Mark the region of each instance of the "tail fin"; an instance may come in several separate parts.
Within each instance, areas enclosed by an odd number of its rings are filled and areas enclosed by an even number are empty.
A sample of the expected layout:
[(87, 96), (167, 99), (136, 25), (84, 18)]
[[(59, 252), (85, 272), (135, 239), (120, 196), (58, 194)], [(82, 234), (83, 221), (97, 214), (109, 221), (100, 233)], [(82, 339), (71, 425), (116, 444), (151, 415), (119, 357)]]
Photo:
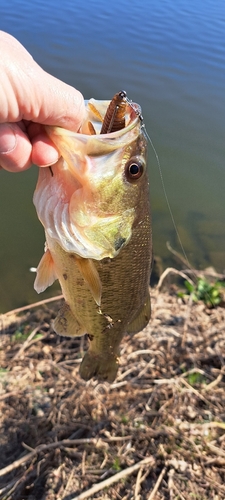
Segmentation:
[(118, 368), (118, 357), (114, 356), (108, 357), (104, 357), (103, 355), (99, 355), (91, 351), (87, 351), (84, 356), (84, 357), (80, 366), (80, 375), (84, 380), (88, 380), (94, 377), (100, 381), (106, 381), (110, 383), (113, 382), (116, 376)]

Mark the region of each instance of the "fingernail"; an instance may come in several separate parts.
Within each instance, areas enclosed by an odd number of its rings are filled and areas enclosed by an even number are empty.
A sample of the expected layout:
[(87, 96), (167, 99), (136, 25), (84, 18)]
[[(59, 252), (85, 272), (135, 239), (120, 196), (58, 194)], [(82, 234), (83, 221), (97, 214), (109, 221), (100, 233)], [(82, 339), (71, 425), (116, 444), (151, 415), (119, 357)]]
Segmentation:
[(59, 159), (59, 157), (56, 161), (46, 164), (37, 165), (39, 166), (37, 167), (43, 168), (50, 167), (55, 165)]
[(0, 154), (5, 154), (10, 152), (14, 150), (17, 141), (15, 133), (13, 129), (10, 125), (6, 124), (0, 124)]

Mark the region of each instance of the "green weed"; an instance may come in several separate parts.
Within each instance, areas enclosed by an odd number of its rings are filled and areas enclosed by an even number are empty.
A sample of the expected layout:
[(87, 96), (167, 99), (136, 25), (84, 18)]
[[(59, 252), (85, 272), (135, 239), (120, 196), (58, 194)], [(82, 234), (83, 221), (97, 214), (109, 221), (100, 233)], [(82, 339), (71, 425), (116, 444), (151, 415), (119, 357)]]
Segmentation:
[[(26, 333), (19, 330), (18, 330), (12, 335), (11, 340), (11, 342), (17, 343), (22, 343), (26, 341), (29, 336), (31, 332), (30, 331), (26, 332)], [(33, 338), (32, 340), (37, 339), (39, 339), (43, 338), (43, 334), (39, 333), (39, 334), (37, 333)]]
[(112, 469), (118, 472), (121, 470), (120, 460), (119, 457), (115, 457), (112, 467)]
[(193, 373), (188, 374), (187, 380), (190, 385), (193, 386), (197, 384), (199, 384), (206, 383), (206, 379), (201, 373), (197, 372), (193, 372)]
[[(205, 303), (207, 307), (215, 307), (219, 305), (223, 300), (222, 293), (222, 289), (225, 285), (222, 283), (217, 281), (213, 284), (204, 278), (198, 278), (196, 284), (192, 284), (188, 281), (185, 281), (184, 284), (187, 291), (192, 297), (193, 301), (197, 302), (201, 300)], [(182, 297), (185, 295), (183, 292), (179, 292), (178, 296)]]
[(8, 369), (6, 368), (0, 367), (0, 377), (5, 375), (8, 371)]
[(129, 417), (128, 417), (124, 415), (122, 415), (121, 418), (121, 423), (126, 424), (124, 425), (128, 424), (129, 420)]

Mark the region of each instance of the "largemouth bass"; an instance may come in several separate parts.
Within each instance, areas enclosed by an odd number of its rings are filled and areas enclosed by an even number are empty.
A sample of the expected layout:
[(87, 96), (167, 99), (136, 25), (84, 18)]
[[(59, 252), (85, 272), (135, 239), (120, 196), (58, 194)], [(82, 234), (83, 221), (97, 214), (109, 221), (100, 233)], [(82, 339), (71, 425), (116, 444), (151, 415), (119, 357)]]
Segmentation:
[(38, 181), (34, 196), (34, 202), (38, 216), (45, 229), (46, 241), (45, 252), (38, 266), (34, 287), (39, 294), (58, 279), (60, 283), (65, 301), (54, 322), (54, 329), (58, 334), (66, 336), (79, 336), (87, 333), (90, 341), (88, 350), (85, 354), (80, 367), (80, 376), (86, 380), (95, 377), (99, 380), (113, 381), (117, 372), (119, 361), (119, 345), (125, 333), (135, 333), (143, 329), (149, 321), (151, 312), (149, 289), (152, 255), (152, 244), (148, 181), (146, 159), (146, 139), (140, 119), (140, 109), (137, 104), (126, 102), (125, 91), (116, 95), (120, 101), (115, 108), (120, 121), (113, 114), (113, 102), (90, 99), (86, 104), (86, 118), (78, 134), (60, 128), (46, 126), (47, 133), (58, 149), (61, 155), (59, 161), (50, 168), (40, 168)]

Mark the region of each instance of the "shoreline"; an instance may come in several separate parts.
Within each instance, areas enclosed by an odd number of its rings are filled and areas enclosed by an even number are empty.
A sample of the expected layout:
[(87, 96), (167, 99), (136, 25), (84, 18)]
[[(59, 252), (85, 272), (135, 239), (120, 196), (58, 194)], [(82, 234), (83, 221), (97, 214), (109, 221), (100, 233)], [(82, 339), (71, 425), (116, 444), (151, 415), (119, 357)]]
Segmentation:
[(125, 336), (121, 345), (120, 367), (116, 380), (110, 385), (92, 380), (86, 383), (79, 376), (78, 371), (82, 353), (86, 347), (86, 338), (67, 339), (57, 336), (50, 327), (58, 305), (54, 302), (21, 312), (23, 324), (8, 327), (1, 336), (0, 407), (1, 448), (0, 467), (0, 498), (51, 500), (81, 498), (118, 499), (141, 498), (154, 498), (158, 500), (180, 497), (189, 500), (193, 492), (201, 498), (224, 498), (225, 433), (224, 417), (225, 399), (225, 344), (224, 340), (225, 322), (225, 308), (220, 306), (214, 309), (208, 309), (203, 302), (193, 303), (190, 298), (184, 299), (177, 297), (175, 288), (172, 284), (167, 290), (159, 292), (156, 288), (151, 290), (152, 304), (152, 318), (146, 329), (131, 337)]

